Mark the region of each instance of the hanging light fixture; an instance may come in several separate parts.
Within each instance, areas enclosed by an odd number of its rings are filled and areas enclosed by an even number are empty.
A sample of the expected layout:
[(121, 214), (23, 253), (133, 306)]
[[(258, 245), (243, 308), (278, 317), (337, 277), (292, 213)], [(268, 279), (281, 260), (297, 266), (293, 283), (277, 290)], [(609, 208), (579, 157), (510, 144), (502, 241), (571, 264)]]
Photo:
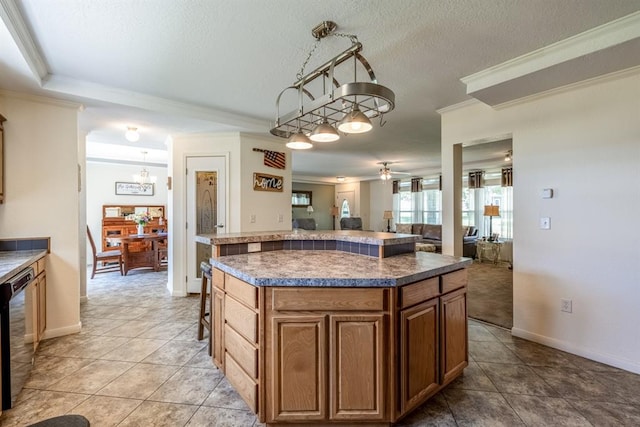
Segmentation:
[(508, 150), (503, 161), (508, 162), (512, 161), (512, 150)]
[[(134, 174), (133, 179), (140, 187), (141, 191), (146, 191), (154, 185), (157, 179), (155, 176), (151, 176), (148, 170), (144, 166), (139, 174)], [(143, 158), (143, 163), (146, 163), (146, 156), (147, 152), (142, 150)]]
[[(276, 100), (276, 119), (270, 133), (276, 136), (289, 139), (296, 134), (308, 135), (309, 140), (316, 142), (336, 141), (340, 136), (336, 128), (345, 133), (362, 133), (373, 129), (371, 118), (380, 117), (380, 126), (384, 125), (383, 116), (395, 108), (395, 94), (388, 88), (379, 84), (371, 66), (361, 54), (363, 47), (355, 35), (334, 33), (337, 26), (333, 21), (324, 21), (311, 30), (316, 42), (296, 76), (297, 80), (290, 86), (281, 91)], [(304, 74), (305, 68), (320, 41), (330, 35), (350, 39), (352, 46), (309, 73)], [(286, 114), (280, 115), (280, 101), (284, 93), (290, 90), (298, 91), (298, 108)], [(352, 57), (354, 81), (342, 85), (336, 78), (336, 69), (348, 66)], [(362, 66), (370, 81), (357, 81), (357, 66)], [(322, 83), (323, 94), (312, 93), (317, 86), (310, 83), (321, 77)], [(307, 103), (303, 103), (303, 96)]]
[(392, 177), (390, 169), (387, 167), (387, 163), (383, 163), (383, 168), (380, 169), (380, 177), (382, 181), (390, 180)]
[(127, 131), (125, 133), (125, 137), (128, 141), (132, 142), (136, 142), (139, 140), (140, 136), (138, 132), (136, 127), (128, 127)]
[(371, 122), (367, 116), (359, 110), (358, 104), (353, 104), (353, 108), (340, 122), (338, 129), (343, 132), (348, 133), (362, 133), (370, 131), (373, 127)]

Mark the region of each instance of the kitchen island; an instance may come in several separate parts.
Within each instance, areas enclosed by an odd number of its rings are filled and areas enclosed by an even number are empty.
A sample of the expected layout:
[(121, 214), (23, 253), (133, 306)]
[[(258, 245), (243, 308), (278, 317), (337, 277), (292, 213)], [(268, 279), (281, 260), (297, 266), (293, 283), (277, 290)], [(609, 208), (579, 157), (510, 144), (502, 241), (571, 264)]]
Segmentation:
[[(466, 299), (467, 269), (470, 259), (423, 252), (413, 252), (384, 257), (362, 255), (342, 250), (270, 250), (261, 252), (212, 257), (212, 359), (260, 420), (268, 425), (347, 425), (390, 426), (419, 406), (461, 374), (468, 363), (468, 349)], [(379, 247), (387, 246), (383, 235)], [(327, 239), (335, 239), (337, 235), (330, 233)]]

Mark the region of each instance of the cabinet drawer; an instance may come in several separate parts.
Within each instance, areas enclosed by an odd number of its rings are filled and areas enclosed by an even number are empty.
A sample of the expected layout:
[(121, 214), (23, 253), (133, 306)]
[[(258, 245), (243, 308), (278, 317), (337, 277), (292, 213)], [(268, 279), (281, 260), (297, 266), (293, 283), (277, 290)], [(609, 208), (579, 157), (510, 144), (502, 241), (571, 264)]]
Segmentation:
[(257, 334), (258, 314), (237, 301), (233, 298), (228, 296), (225, 297), (224, 308), (226, 322), (237, 332), (252, 343), (257, 343)]
[(248, 306), (252, 308), (258, 308), (257, 301), (258, 301), (257, 294), (258, 288), (247, 283), (233, 276), (226, 274), (225, 277), (225, 289), (227, 293)]
[(257, 348), (241, 336), (232, 328), (228, 325), (225, 325), (225, 342), (226, 352), (229, 353), (248, 375), (255, 379), (258, 379), (258, 352)]
[(273, 310), (281, 311), (378, 311), (386, 309), (388, 298), (385, 298), (386, 289), (354, 288), (298, 289), (286, 288), (275, 288), (273, 291)]
[(212, 271), (212, 281), (214, 286), (220, 289), (224, 289), (225, 281), (225, 273), (217, 268), (213, 268)]
[(408, 285), (402, 286), (400, 289), (400, 307), (403, 309), (414, 305), (432, 298), (438, 296), (440, 292), (439, 287), (439, 277), (435, 277)]
[(228, 380), (254, 413), (257, 413), (258, 407), (258, 386), (256, 382), (246, 374), (229, 353), (225, 353), (225, 374)]
[(462, 269), (451, 273), (445, 274), (441, 276), (441, 293), (445, 293), (467, 286), (468, 278), (468, 273), (467, 269)]

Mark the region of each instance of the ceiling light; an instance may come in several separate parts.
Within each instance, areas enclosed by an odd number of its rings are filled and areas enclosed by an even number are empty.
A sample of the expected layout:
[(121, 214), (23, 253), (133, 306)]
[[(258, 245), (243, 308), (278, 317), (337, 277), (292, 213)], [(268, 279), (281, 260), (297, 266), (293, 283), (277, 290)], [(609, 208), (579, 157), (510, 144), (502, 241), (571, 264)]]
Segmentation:
[(299, 130), (297, 133), (292, 134), (285, 146), (292, 149), (309, 149), (313, 147), (313, 145), (310, 141), (308, 137)]
[[(336, 23), (329, 21), (324, 21), (312, 30), (312, 35), (317, 39), (296, 77), (298, 81), (281, 91), (276, 100), (276, 118), (274, 126), (269, 133), (286, 139), (298, 133), (310, 135), (311, 140), (320, 142), (337, 140), (339, 136), (335, 128), (340, 124), (340, 130), (346, 133), (361, 133), (372, 129), (370, 118), (380, 117), (380, 122), (383, 126), (383, 115), (392, 110), (395, 105), (395, 93), (388, 88), (377, 83), (377, 79), (371, 66), (361, 53), (363, 47), (355, 35), (335, 33)], [(352, 46), (309, 73), (305, 74), (305, 68), (322, 39), (329, 36), (347, 38), (352, 42)], [(280, 103), (284, 93), (291, 90), (296, 91), (298, 104), (296, 109), (286, 114), (280, 115)], [(367, 81), (357, 81), (357, 71), (359, 67), (364, 70), (363, 74), (369, 77)], [(354, 81), (342, 84), (337, 80), (345, 75), (354, 75)], [(322, 84), (312, 84), (317, 78), (322, 78)], [(352, 74), (349, 71), (348, 66), (353, 66)], [(323, 93), (314, 93), (321, 88)]]
[[(145, 191), (152, 187), (155, 183), (158, 177), (151, 176), (148, 170), (143, 166), (141, 173), (133, 175), (133, 180), (139, 185), (141, 190)], [(146, 163), (146, 156), (147, 152), (142, 150), (143, 158), (143, 163)]]
[(358, 108), (358, 104), (354, 104), (352, 109), (342, 120), (338, 126), (339, 130), (346, 133), (362, 133), (370, 131), (373, 127), (368, 117)]
[(384, 163), (383, 166), (384, 167), (380, 169), (380, 177), (382, 181), (390, 180), (392, 177), (390, 169), (388, 168), (386, 163)]
[(128, 127), (127, 131), (125, 133), (125, 137), (128, 141), (132, 142), (136, 142), (139, 140), (140, 136), (138, 132), (136, 127)]
[(512, 150), (508, 150), (503, 161), (508, 162), (512, 161)]
[(322, 123), (317, 126), (311, 133), (309, 139), (315, 142), (330, 142), (337, 141), (340, 137), (337, 131), (334, 127), (330, 125), (325, 117)]
[(343, 176), (337, 176), (336, 178), (337, 182), (343, 182), (345, 181), (345, 177)]

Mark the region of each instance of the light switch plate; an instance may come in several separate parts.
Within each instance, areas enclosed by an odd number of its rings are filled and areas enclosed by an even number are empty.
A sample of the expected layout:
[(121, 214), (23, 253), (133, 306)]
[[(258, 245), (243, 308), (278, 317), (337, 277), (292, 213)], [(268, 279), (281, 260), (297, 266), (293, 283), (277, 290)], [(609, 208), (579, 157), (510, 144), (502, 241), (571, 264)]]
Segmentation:
[(259, 242), (255, 242), (257, 243), (248, 243), (247, 248), (248, 253), (259, 252), (261, 251), (261, 243)]
[(545, 199), (552, 198), (553, 198), (553, 189), (549, 188), (546, 188), (542, 190), (542, 198), (547, 198)]
[(542, 229), (546, 230), (550, 229), (550, 218), (548, 217), (544, 217), (540, 218), (540, 229)]

